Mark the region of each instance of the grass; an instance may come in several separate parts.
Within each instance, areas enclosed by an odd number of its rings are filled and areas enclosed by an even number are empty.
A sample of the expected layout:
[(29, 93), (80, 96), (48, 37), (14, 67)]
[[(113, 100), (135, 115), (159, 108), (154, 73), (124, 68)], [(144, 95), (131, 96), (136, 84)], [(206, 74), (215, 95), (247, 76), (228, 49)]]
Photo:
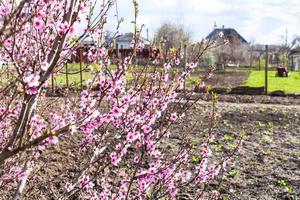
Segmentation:
[[(80, 64), (78, 63), (68, 63), (68, 71), (73, 72), (71, 71), (75, 72), (73, 71), (79, 71), (80, 69)], [(108, 69), (111, 70), (116, 69), (116, 65), (112, 65), (108, 66)], [(97, 68), (97, 64), (95, 63), (91, 63), (93, 64), (90, 64), (92, 68)], [(82, 65), (82, 69), (85, 69), (87, 66), (87, 64), (83, 63)]]
[(195, 87), (195, 85), (201, 82), (201, 80), (199, 76), (191, 76), (186, 79), (186, 83), (187, 87), (191, 88), (189, 87)]
[[(300, 73), (298, 72), (291, 72), (289, 73), (289, 77), (277, 77), (276, 75), (277, 71), (269, 71), (268, 74), (268, 91), (269, 93), (277, 90), (285, 91), (283, 92), (288, 93), (300, 94)], [(263, 71), (251, 71), (250, 75), (249, 76), (244, 85), (246, 86), (255, 87), (261, 87), (265, 85), (265, 72)]]
[[(75, 74), (73, 75), (68, 75), (69, 85), (69, 86), (74, 87), (80, 87), (80, 74)], [(59, 74), (54, 76), (55, 85), (58, 86), (65, 86), (67, 85), (66, 80), (66, 75), (64, 74)], [(84, 71), (82, 74), (83, 84), (84, 85), (85, 85), (87, 80), (91, 79), (94, 76), (89, 72)]]
[[(69, 85), (71, 87), (79, 88), (80, 86), (80, 74), (78, 73), (76, 74), (70, 74), (68, 75)], [(66, 75), (64, 74), (58, 74), (54, 76), (54, 78), (55, 86), (64, 87), (67, 85), (66, 80)], [(93, 78), (94, 76), (91, 70), (86, 70), (82, 72), (83, 86), (85, 85), (87, 80)], [(187, 87), (192, 87), (196, 82), (200, 82), (200, 80), (199, 76), (190, 76), (186, 81)], [(68, 72), (79, 72), (80, 70), (80, 65), (77, 63), (71, 63), (69, 64), (68, 65)], [(129, 82), (133, 80), (135, 75), (131, 71), (133, 70), (131, 69), (128, 73), (126, 78)], [(142, 67), (138, 66), (133, 69), (137, 72), (137, 76), (141, 71), (142, 73)], [(147, 77), (150, 77), (151, 72), (153, 71), (154, 67), (150, 67), (150, 68), (147, 72)], [(180, 68), (176, 68), (170, 73), (181, 73), (178, 71), (182, 70)], [(112, 65), (108, 67), (109, 70), (113, 70), (116, 69), (116, 65)], [(89, 68), (97, 68), (96, 64), (91, 64), (93, 65)], [(86, 64), (82, 64), (82, 69), (86, 69)], [(162, 70), (162, 67), (156, 67), (158, 71)], [(66, 70), (62, 69), (63, 73), (64, 72)], [(49, 81), (49, 84), (51, 84), (51, 81)]]
[[(79, 74), (80, 68), (80, 64), (78, 63), (69, 63), (68, 66), (68, 72), (71, 73), (77, 73), (75, 74), (69, 74), (68, 77), (69, 86), (72, 87), (79, 88), (80, 86), (80, 72)], [(94, 78), (94, 74), (90, 71), (92, 71), (97, 68), (97, 65), (93, 63), (92, 65), (87, 68), (87, 66), (86, 64), (82, 64), (82, 70), (84, 70), (82, 73), (82, 82), (83, 86), (85, 86), (87, 80), (92, 79)], [(56, 74), (54, 77), (55, 86), (63, 87), (67, 86), (66, 75), (67, 74)], [(116, 66), (112, 65), (107, 68), (110, 70), (112, 70), (116, 68)], [(62, 72), (65, 72), (65, 67), (63, 70), (62, 68)], [(49, 83), (51, 84), (50, 80)]]
[[(69, 85), (71, 87), (79, 88), (80, 86), (80, 75), (78, 74), (74, 74), (76, 75), (68, 75)], [(63, 87), (67, 86), (66, 79), (66, 75), (64, 74), (59, 74), (54, 76), (54, 81), (56, 86)], [(192, 87), (196, 82), (200, 82), (200, 78), (195, 76), (190, 76), (186, 81), (187, 87)], [(90, 79), (91, 79), (95, 76), (90, 72), (83, 72), (82, 75), (83, 82), (83, 86), (85, 85), (87, 80)], [(132, 81), (134, 78), (132, 73), (128, 73), (126, 77), (127, 81)], [(147, 75), (148, 78), (151, 76)], [(51, 84), (50, 80), (49, 83), (50, 84)]]

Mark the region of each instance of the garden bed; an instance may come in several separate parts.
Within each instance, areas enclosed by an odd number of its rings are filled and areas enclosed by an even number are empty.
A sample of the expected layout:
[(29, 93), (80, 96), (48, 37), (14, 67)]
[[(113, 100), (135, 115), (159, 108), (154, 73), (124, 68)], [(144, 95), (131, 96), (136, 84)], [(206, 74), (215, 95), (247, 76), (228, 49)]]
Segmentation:
[[(221, 138), (227, 136), (237, 137), (243, 130), (245, 137), (239, 152), (229, 163), (226, 167), (227, 171), (224, 175), (222, 185), (218, 190), (222, 199), (291, 199), (296, 196), (300, 196), (300, 134), (300, 106), (269, 105), (257, 104), (242, 104), (237, 101), (237, 103), (225, 103), (221, 102), (217, 104), (217, 109), (221, 116), (220, 121), (214, 131), (216, 138)], [(35, 173), (35, 181), (31, 182), (26, 186), (25, 199), (55, 199), (59, 197), (64, 187), (63, 181), (68, 181), (74, 177), (82, 166), (83, 161), (87, 159), (82, 157), (77, 143), (79, 135), (75, 137), (65, 137), (61, 138), (59, 145), (52, 147), (43, 154), (41, 159), (47, 166), (37, 164), (37, 170)], [(211, 103), (204, 102), (200, 102), (187, 113), (187, 121), (190, 123), (198, 121), (197, 126), (192, 130), (185, 128), (187, 124), (178, 124), (171, 129), (173, 133), (171, 143), (176, 146), (180, 144), (180, 135), (185, 134), (181, 131), (188, 131), (192, 140), (199, 141), (203, 138), (205, 131), (208, 127), (208, 116), (211, 109)], [(193, 194), (182, 191), (177, 199), (193, 199)], [(51, 98), (51, 101), (60, 101), (60, 98)], [(168, 148), (172, 150), (177, 148)]]

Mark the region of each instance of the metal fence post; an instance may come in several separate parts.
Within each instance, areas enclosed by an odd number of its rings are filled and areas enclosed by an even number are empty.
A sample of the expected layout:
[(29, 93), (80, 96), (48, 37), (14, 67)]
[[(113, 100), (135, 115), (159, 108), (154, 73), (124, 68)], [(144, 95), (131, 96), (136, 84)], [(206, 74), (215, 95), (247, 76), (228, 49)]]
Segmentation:
[[(184, 72), (186, 72), (187, 62), (187, 46), (188, 45), (184, 44), (184, 63), (182, 64), (184, 64), (183, 68), (184, 66)], [(184, 77), (184, 93), (186, 90), (186, 77)]]
[[(261, 55), (259, 55), (259, 60), (258, 58), (259, 64), (259, 71), (261, 71)], [(261, 53), (260, 52), (260, 54), (261, 54)]]
[(9, 64), (7, 63), (5, 63), (6, 67), (6, 77), (8, 85), (9, 83), (9, 77), (10, 79), (9, 70)]
[(269, 57), (268, 52), (269, 54), (268, 49), (268, 45), (266, 45), (265, 49), (266, 53), (265, 51), (266, 55), (265, 66), (265, 95), (269, 94), (268, 93), (268, 69), (269, 59), (268, 59)]
[(69, 88), (69, 84), (68, 73), (68, 64), (67, 62), (65, 66), (66, 70), (66, 87)]
[(83, 83), (82, 68), (82, 62), (83, 58), (82, 53), (82, 49), (80, 49), (80, 86), (82, 91), (83, 87)]
[(54, 94), (54, 76), (52, 71), (51, 73), (51, 86), (52, 94)]

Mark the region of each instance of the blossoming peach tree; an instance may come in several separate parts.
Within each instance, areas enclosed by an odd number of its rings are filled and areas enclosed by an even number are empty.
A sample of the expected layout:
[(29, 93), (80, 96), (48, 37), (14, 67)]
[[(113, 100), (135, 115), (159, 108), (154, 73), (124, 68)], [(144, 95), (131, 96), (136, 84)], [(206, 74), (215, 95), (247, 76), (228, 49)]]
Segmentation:
[[(148, 70), (148, 66), (142, 67), (137, 77), (129, 83), (126, 76), (137, 66), (134, 65), (136, 52), (144, 46), (139, 43), (140, 31), (135, 23), (135, 37), (132, 42), (132, 55), (118, 62), (115, 68), (109, 68), (110, 62), (108, 51), (104, 46), (104, 26), (108, 20), (107, 12), (116, 6), (114, 0), (18, 0), (2, 0), (0, 6), (0, 61), (7, 64), (10, 74), (7, 80), (1, 80), (0, 111), (0, 190), (4, 198), (20, 199), (31, 189), (40, 184), (35, 172), (38, 164), (47, 170), (48, 164), (40, 159), (43, 154), (66, 138), (75, 138), (81, 155), (85, 158), (80, 165), (80, 169), (68, 179), (60, 180), (63, 186), (58, 193), (53, 192), (48, 198), (61, 199), (70, 199), (74, 197), (85, 199), (175, 199), (177, 194), (187, 188), (193, 191), (195, 198), (201, 198), (204, 188), (199, 185), (208, 185), (221, 171), (229, 156), (213, 161), (209, 147), (211, 138), (194, 146), (186, 139), (173, 152), (165, 151), (164, 144), (168, 144), (172, 135), (172, 125), (181, 121), (190, 107), (197, 102), (187, 100), (178, 93), (186, 78), (197, 64), (191, 60), (185, 71), (177, 75), (171, 80), (168, 74), (173, 67), (180, 64), (182, 57), (171, 57), (156, 70)], [(61, 105), (51, 105), (56, 108), (43, 113), (44, 106), (52, 99), (45, 96), (46, 87), (52, 73), (59, 71), (70, 58), (74, 55), (79, 44), (86, 36), (94, 39), (96, 46), (89, 50), (87, 56), (89, 61), (97, 64), (97, 70), (83, 89), (76, 93), (59, 98)], [(204, 51), (213, 47), (213, 41), (202, 41), (195, 50), (191, 59), (199, 60)], [(137, 16), (137, 2), (133, 1), (135, 16)], [(196, 163), (191, 157), (195, 155), (200, 158)], [(77, 28), (80, 23), (85, 24), (85, 29)], [(159, 57), (150, 61), (159, 64)]]

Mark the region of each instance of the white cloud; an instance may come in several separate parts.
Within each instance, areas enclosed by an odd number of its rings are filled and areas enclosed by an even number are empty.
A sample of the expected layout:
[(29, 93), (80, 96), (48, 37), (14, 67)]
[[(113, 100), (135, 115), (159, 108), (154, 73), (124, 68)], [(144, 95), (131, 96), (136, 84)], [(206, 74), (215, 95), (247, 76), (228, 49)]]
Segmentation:
[[(143, 22), (152, 35), (163, 21), (178, 21), (185, 24), (187, 28), (193, 32), (194, 39), (198, 40), (207, 35), (212, 29), (215, 20), (218, 25), (223, 25), (234, 28), (238, 31), (249, 41), (253, 39), (257, 42), (262, 43), (281, 43), (281, 36), (285, 34), (286, 27), (289, 31), (289, 38), (295, 35), (300, 35), (300, 30), (297, 29), (300, 27), (300, 11), (299, 0), (213, 0), (139, 0), (140, 7), (139, 22)], [(125, 21), (120, 30), (127, 33), (132, 30), (132, 26), (130, 22), (133, 18), (133, 10), (131, 0), (118, 0), (120, 15), (125, 17)], [(108, 28), (112, 28), (114, 24), (112, 22)], [(109, 19), (111, 20), (112, 15)]]

